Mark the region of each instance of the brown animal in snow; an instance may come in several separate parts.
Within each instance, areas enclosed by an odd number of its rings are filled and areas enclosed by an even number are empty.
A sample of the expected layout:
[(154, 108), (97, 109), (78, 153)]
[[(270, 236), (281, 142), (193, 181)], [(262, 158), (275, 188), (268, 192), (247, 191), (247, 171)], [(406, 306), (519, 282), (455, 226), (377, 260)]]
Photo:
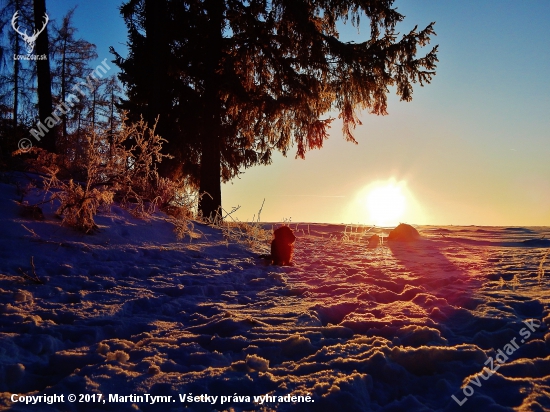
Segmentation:
[(290, 265), (292, 261), (294, 244), (296, 237), (291, 229), (287, 226), (282, 226), (274, 231), (274, 238), (271, 243), (271, 255), (270, 257), (273, 264), (278, 265)]

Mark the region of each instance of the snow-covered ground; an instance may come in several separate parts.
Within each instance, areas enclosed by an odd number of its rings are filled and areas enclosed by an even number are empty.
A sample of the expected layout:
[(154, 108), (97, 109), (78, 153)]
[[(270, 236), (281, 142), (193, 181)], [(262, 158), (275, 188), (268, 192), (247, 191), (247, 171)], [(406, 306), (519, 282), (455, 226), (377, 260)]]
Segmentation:
[[(550, 245), (543, 235), (550, 237), (550, 228), (420, 227), (422, 241), (368, 248), (363, 238), (341, 239), (345, 226), (291, 224), (297, 235), (293, 267), (268, 266), (244, 245), (226, 242), (218, 230), (197, 224), (201, 239), (177, 241), (171, 223), (160, 212), (148, 221), (135, 219), (117, 206), (96, 218), (101, 232), (88, 236), (62, 226), (49, 205), (44, 205), (45, 221), (20, 217), (15, 185), (0, 182), (0, 407), (20, 411), (81, 411), (259, 410), (266, 411), (550, 411), (550, 282), (550, 258), (540, 267), (541, 260)], [(22, 272), (32, 275), (31, 257), (42, 285), (23, 278)], [(374, 228), (369, 233), (388, 233)], [(29, 199), (39, 200), (35, 192)]]

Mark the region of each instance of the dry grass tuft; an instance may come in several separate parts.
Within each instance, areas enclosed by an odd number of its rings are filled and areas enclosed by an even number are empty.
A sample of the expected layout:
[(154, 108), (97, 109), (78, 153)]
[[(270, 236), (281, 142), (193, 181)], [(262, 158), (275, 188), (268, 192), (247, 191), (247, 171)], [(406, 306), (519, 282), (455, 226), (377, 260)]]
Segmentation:
[(368, 232), (370, 232), (375, 226), (368, 228), (364, 226), (358, 224), (356, 225), (350, 224), (345, 226), (343, 236), (342, 234), (341, 241), (348, 243), (349, 242), (354, 243), (365, 243), (372, 234)]
[(264, 229), (260, 222), (260, 216), (266, 199), (259, 210), (258, 217), (254, 216), (253, 222), (241, 222), (231, 216), (241, 207), (239, 206), (234, 208), (229, 212), (222, 209), (224, 216), (220, 215), (207, 219), (202, 219), (203, 222), (222, 231), (223, 235), (227, 242), (234, 242), (244, 244), (255, 251), (264, 252), (267, 250), (272, 239), (272, 231)]

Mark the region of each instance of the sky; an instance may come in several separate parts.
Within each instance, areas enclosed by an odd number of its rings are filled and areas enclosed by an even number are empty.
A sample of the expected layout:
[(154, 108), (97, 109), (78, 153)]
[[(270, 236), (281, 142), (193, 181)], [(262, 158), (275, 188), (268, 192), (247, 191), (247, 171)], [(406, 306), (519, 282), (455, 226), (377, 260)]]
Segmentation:
[[(434, 20), (437, 37), (419, 53), (427, 53), (433, 45), (439, 45), (437, 74), (430, 85), (414, 87), (413, 102), (400, 102), (392, 90), (386, 116), (377, 116), (364, 112), (359, 116), (363, 124), (354, 131), (358, 145), (343, 140), (340, 123), (335, 121), (323, 149), (307, 152), (305, 160), (294, 158), (295, 150), (290, 150), (288, 156), (276, 155), (272, 165), (245, 169), (240, 177), (222, 186), (222, 203), (226, 211), (239, 207), (230, 217), (243, 221), (257, 220), (262, 203), (261, 221), (344, 223), (389, 226), (399, 223), (443, 225), (550, 226), (550, 31), (550, 1), (428, 0), (397, 0), (395, 4), (406, 19), (397, 28), (402, 35), (417, 25), (422, 29)], [(126, 29), (118, 11), (120, 2), (105, 0), (94, 1), (50, 0), (47, 5), (50, 17), (59, 21), (68, 9), (78, 5), (73, 19), (81, 37), (97, 45), (98, 62), (111, 57), (108, 50), (110, 45), (125, 56)], [(349, 24), (342, 27), (341, 39), (359, 41), (365, 37)]]

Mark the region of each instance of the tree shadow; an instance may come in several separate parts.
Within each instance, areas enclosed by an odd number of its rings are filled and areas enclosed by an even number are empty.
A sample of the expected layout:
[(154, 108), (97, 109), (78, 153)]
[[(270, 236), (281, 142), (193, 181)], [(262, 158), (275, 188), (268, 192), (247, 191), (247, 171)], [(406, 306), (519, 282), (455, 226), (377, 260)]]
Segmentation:
[(468, 308), (475, 304), (472, 299), (474, 293), (482, 284), (479, 280), (474, 278), (468, 271), (449, 259), (442, 251), (442, 246), (438, 241), (424, 239), (408, 242), (401, 242), (397, 241), (387, 242), (388, 247), (396, 261), (416, 277), (411, 282), (412, 284), (425, 287), (427, 291), (432, 292), (437, 296), (446, 299), (450, 304)]

